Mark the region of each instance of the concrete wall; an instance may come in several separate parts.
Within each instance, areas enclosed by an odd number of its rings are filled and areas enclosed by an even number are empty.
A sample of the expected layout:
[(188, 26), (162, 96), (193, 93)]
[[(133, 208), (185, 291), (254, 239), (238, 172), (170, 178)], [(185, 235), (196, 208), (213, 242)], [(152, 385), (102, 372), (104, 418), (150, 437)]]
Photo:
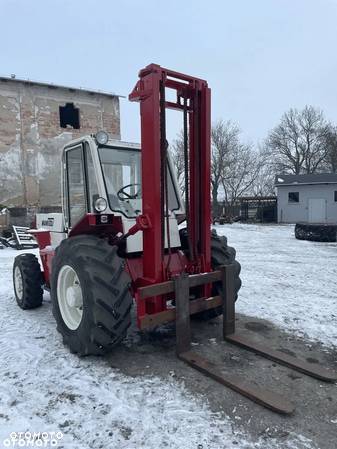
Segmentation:
[[(326, 223), (337, 223), (337, 202), (334, 201), (334, 191), (337, 191), (337, 184), (307, 185), (297, 185), (295, 184), (290, 186), (281, 186), (277, 187), (278, 217), (278, 222), (285, 223), (308, 222), (309, 208), (309, 199), (317, 198), (322, 199), (326, 199), (327, 203), (326, 214)], [(299, 203), (288, 203), (288, 192), (299, 192)]]
[[(6, 80), (0, 79), (0, 204), (12, 208), (22, 208), (33, 211), (37, 208), (51, 208), (60, 206), (60, 166), (62, 146), (72, 139), (87, 134), (93, 133), (103, 128), (114, 138), (120, 138), (119, 97), (87, 92), (79, 90), (25, 83), (18, 80)], [(80, 116), (80, 129), (66, 128), (60, 128), (59, 111), (59, 106), (63, 106), (67, 103), (74, 103), (75, 107), (79, 108)]]

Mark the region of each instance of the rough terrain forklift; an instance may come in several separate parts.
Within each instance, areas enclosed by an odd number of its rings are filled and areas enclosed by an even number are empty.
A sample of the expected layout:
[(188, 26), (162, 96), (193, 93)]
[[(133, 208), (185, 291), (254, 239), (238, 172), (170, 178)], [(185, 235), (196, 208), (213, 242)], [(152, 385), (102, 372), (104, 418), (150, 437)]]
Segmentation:
[[(125, 336), (130, 323), (130, 311), (134, 298), (137, 308), (137, 322), (139, 329), (146, 330), (170, 321), (176, 321), (177, 354), (180, 358), (195, 368), (255, 401), (282, 413), (290, 413), (294, 407), (281, 397), (223, 374), (219, 368), (191, 350), (190, 315), (206, 320), (223, 314), (223, 334), (227, 340), (313, 376), (330, 381), (334, 379), (333, 375), (318, 367), (254, 343), (235, 333), (235, 303), (240, 287), (240, 265), (235, 259), (235, 250), (227, 245), (227, 239), (211, 231), (210, 188), (210, 91), (206, 81), (169, 70), (153, 64), (140, 71), (139, 80), (128, 99), (140, 102), (141, 122), (141, 146), (113, 140), (104, 132), (74, 140), (64, 147), (62, 159), (62, 214), (38, 214), (35, 233), (39, 246), (43, 272), (37, 258), (31, 254), (22, 254), (16, 257), (13, 269), (15, 295), (19, 306), (25, 310), (42, 305), (43, 289), (50, 291), (53, 313), (64, 342), (72, 352), (82, 355), (109, 353)], [(183, 117), (185, 198), (181, 197), (170, 158), (166, 136), (166, 108), (180, 111)], [(175, 102), (167, 99), (168, 90), (175, 91)]]

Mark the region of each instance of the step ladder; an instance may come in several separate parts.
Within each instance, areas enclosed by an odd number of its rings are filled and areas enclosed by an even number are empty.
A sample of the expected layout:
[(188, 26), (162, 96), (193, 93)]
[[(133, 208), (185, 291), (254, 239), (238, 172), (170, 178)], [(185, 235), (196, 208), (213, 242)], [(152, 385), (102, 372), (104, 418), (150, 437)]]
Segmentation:
[(27, 249), (36, 248), (39, 246), (38, 245), (33, 235), (28, 232), (30, 228), (26, 227), (14, 226), (15, 225), (12, 226), (13, 230), (13, 236), (16, 242), (16, 248), (19, 249)]

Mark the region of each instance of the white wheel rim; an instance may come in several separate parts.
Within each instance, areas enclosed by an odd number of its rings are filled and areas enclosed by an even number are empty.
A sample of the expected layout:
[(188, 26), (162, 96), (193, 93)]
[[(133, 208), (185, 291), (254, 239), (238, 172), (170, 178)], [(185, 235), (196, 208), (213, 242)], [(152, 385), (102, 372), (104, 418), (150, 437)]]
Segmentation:
[(74, 269), (68, 265), (64, 265), (59, 271), (57, 283), (57, 296), (60, 312), (64, 322), (70, 330), (76, 330), (79, 326), (81, 322), (83, 314), (83, 298), (81, 286), (77, 275)]
[(17, 296), (19, 300), (21, 300), (23, 296), (23, 285), (22, 274), (20, 269), (19, 266), (16, 266), (14, 272), (14, 281), (15, 291)]

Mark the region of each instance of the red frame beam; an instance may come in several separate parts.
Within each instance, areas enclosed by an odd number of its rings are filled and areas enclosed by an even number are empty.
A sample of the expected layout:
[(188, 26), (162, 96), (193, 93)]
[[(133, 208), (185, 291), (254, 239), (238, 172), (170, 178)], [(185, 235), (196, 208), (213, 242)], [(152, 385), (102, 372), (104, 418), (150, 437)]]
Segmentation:
[(162, 220), (161, 213), (161, 164), (160, 141), (160, 91), (161, 71), (150, 66), (139, 73), (140, 78), (134, 90), (128, 98), (132, 101), (140, 101), (141, 128), (142, 168), (142, 213), (150, 218), (151, 226), (149, 229), (143, 231), (143, 273), (144, 277), (150, 283), (158, 282), (162, 280), (162, 272), (163, 248), (161, 225)]
[[(187, 98), (188, 102), (189, 130), (189, 172), (190, 190), (189, 203), (190, 225), (189, 229), (193, 251), (193, 258), (189, 261), (190, 269), (199, 272), (211, 272), (210, 241), (211, 209), (210, 203), (210, 129), (211, 125), (210, 114), (210, 91), (206, 81), (163, 68), (155, 64), (151, 64), (139, 72), (139, 80), (129, 96), (130, 101), (140, 101), (141, 127), (143, 214), (148, 216), (151, 226), (143, 231), (143, 275), (142, 284), (146, 285), (166, 281), (168, 276), (164, 261), (164, 244), (162, 230), (164, 219), (162, 193), (162, 183), (163, 177), (161, 160), (162, 142), (162, 133), (165, 123), (161, 123), (163, 116), (161, 106), (172, 109), (183, 110), (182, 98)], [(162, 87), (177, 90), (177, 102), (168, 102), (161, 98)], [(189, 270), (189, 267), (182, 267), (182, 271)], [(156, 311), (162, 310), (162, 307), (155, 307)]]

